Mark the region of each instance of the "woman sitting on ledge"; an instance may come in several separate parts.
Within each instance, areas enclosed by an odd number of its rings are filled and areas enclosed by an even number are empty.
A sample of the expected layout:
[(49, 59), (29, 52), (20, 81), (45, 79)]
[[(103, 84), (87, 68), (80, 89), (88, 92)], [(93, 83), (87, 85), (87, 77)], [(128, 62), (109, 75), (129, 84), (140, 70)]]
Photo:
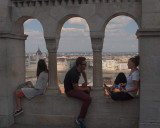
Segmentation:
[[(128, 69), (132, 69), (131, 70), (128, 76), (127, 77), (126, 79), (126, 75), (125, 77), (124, 73), (119, 73), (114, 82), (113, 86), (109, 87), (104, 84), (105, 87), (109, 94), (113, 100), (129, 100), (134, 98), (134, 96), (135, 98), (139, 87), (139, 79), (140, 81), (139, 75), (139, 71), (137, 67), (139, 64), (139, 56), (135, 56), (135, 57), (130, 58), (128, 62)], [(120, 92), (114, 92), (112, 91), (116, 88), (120, 89)]]
[(48, 81), (48, 71), (47, 66), (44, 60), (42, 59), (41, 58), (38, 62), (37, 69), (37, 81), (34, 87), (33, 84), (29, 81), (30, 82), (26, 82), (20, 86), (26, 86), (24, 87), (16, 90), (16, 96), (15, 94), (16, 98), (17, 110), (15, 111), (14, 116), (18, 116), (19, 114), (23, 113), (23, 110), (21, 106), (21, 99), (22, 97), (26, 97), (26, 98), (30, 99), (36, 96), (37, 95), (39, 95), (43, 93), (44, 89), (45, 88)]

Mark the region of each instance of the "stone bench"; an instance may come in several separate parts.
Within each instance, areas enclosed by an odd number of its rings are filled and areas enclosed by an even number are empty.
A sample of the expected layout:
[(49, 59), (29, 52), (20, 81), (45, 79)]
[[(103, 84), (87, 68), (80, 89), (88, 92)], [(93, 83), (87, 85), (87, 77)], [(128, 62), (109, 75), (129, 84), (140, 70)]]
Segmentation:
[[(82, 101), (72, 98), (65, 96), (67, 95), (58, 94), (56, 95), (51, 96), (45, 95), (41, 95), (36, 97), (31, 100), (26, 99), (26, 98), (22, 100), (22, 106), (24, 110), (23, 114), (15, 118), (15, 123), (19, 124), (32, 125), (42, 125), (49, 126), (64, 127), (62, 126), (69, 127), (75, 127), (75, 120), (77, 116), (79, 113), (82, 102)], [(108, 96), (101, 93), (96, 92), (92, 92), (91, 94), (92, 100), (91, 107), (90, 105), (89, 110), (86, 119), (86, 124), (88, 128), (137, 128), (138, 124), (139, 113), (139, 99), (137, 98), (134, 99), (129, 101), (114, 101)]]

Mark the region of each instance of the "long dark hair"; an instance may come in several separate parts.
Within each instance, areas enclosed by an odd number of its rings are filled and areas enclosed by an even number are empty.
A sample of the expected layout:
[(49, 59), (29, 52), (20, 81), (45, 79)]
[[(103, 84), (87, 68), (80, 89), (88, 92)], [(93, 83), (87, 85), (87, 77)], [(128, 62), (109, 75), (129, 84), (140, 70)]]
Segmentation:
[(45, 60), (41, 59), (38, 61), (37, 70), (37, 79), (38, 77), (40, 74), (40, 73), (44, 71), (48, 73), (47, 64), (46, 66)]

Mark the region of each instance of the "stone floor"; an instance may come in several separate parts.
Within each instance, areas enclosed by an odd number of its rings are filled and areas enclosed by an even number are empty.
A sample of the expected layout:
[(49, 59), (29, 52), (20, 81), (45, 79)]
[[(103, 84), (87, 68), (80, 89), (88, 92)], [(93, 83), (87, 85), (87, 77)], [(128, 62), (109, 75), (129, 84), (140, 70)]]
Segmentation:
[(25, 125), (21, 125), (15, 124), (9, 128), (73, 128), (71, 127), (61, 127), (47, 126), (33, 126), (27, 125), (29, 126)]

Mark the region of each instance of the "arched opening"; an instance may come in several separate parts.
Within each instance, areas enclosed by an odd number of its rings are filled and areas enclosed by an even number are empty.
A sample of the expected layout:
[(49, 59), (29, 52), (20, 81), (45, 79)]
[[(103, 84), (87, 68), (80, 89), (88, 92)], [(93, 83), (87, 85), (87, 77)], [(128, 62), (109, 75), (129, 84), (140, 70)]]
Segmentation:
[(24, 25), (24, 34), (28, 35), (28, 37), (26, 41), (25, 42), (25, 61), (26, 77), (26, 81), (32, 81), (34, 85), (34, 82), (35, 84), (37, 78), (36, 76), (37, 64), (39, 59), (45, 59), (47, 64), (48, 64), (48, 53), (46, 47), (46, 45), (43, 34), (43, 29), (41, 24), (38, 20), (34, 19), (30, 19), (26, 21), (25, 21), (23, 25)]
[[(61, 31), (61, 36), (59, 44), (59, 46), (57, 54), (57, 68), (58, 84), (60, 88), (62, 93), (64, 93), (64, 78), (68, 70), (74, 66), (75, 65), (75, 61), (77, 57), (82, 56), (86, 57), (87, 62), (86, 75), (87, 73), (88, 82), (90, 82), (89, 86), (91, 86), (94, 84), (92, 83), (93, 79), (92, 73), (93, 71), (93, 60), (91, 42), (89, 35), (89, 28), (87, 23), (84, 19), (77, 17), (75, 18), (71, 18), (64, 23), (62, 28)], [(82, 75), (79, 82), (80, 86), (84, 81)]]
[[(103, 81), (109, 86), (111, 86), (113, 84), (116, 77), (119, 72), (124, 72), (126, 76), (129, 74), (130, 70), (129, 70), (127, 65), (128, 61), (129, 58), (138, 54), (138, 40), (135, 34), (138, 28), (138, 26), (136, 22), (131, 18), (127, 16), (116, 16), (118, 17), (113, 17), (107, 25), (105, 31), (105, 36), (103, 48), (102, 68), (103, 72)], [(117, 88), (115, 91), (119, 91)], [(106, 94), (108, 94), (107, 91)]]

